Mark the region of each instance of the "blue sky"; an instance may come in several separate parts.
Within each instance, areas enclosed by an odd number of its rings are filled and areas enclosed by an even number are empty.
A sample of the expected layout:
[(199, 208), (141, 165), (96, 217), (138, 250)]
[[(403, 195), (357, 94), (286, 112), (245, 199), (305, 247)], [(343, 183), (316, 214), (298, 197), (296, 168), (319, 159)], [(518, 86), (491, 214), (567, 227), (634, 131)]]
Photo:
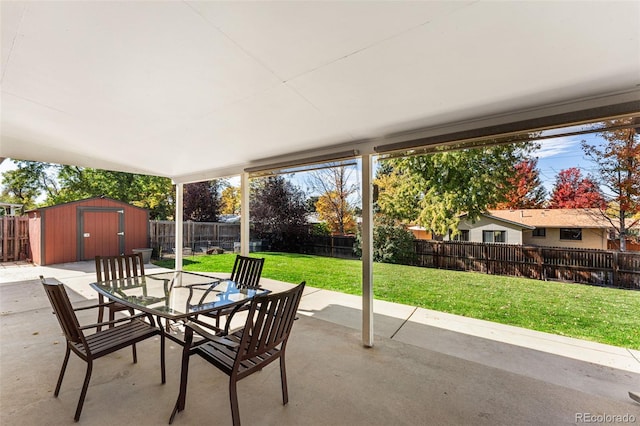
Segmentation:
[(561, 170), (576, 167), (580, 169), (584, 178), (589, 174), (596, 175), (597, 171), (595, 164), (584, 156), (584, 153), (581, 147), (581, 141), (584, 140), (593, 145), (598, 145), (602, 139), (595, 134), (589, 134), (585, 135), (554, 138), (541, 141), (542, 148), (532, 154), (538, 158), (538, 168), (540, 171), (540, 177), (549, 195), (554, 185), (556, 176)]

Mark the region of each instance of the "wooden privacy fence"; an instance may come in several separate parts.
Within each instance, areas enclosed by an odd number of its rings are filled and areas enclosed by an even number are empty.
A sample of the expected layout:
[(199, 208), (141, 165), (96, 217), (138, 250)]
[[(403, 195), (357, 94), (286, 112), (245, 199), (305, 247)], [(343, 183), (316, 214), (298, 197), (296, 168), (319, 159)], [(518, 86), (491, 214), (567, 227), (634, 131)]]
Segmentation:
[[(183, 247), (191, 249), (194, 252), (204, 252), (213, 247), (218, 247), (230, 251), (234, 249), (234, 242), (240, 242), (240, 225), (236, 223), (202, 222), (183, 222)], [(162, 253), (172, 253), (175, 249), (175, 221), (149, 221), (150, 241), (150, 247), (158, 251), (156, 254), (160, 257)]]
[(509, 275), (544, 280), (556, 280), (640, 290), (640, 253), (620, 252), (599, 250), (478, 243), (423, 240), (416, 240), (415, 244), (417, 266), (480, 272), (497, 275)]
[(27, 216), (2, 216), (0, 219), (0, 239), (1, 243), (0, 250), (0, 261), (5, 262), (10, 261), (23, 260), (29, 258), (29, 236), (28, 229), (29, 225)]
[(303, 251), (308, 254), (333, 257), (339, 258), (354, 259), (358, 257), (354, 251), (354, 245), (356, 240), (355, 236), (310, 236), (303, 246)]

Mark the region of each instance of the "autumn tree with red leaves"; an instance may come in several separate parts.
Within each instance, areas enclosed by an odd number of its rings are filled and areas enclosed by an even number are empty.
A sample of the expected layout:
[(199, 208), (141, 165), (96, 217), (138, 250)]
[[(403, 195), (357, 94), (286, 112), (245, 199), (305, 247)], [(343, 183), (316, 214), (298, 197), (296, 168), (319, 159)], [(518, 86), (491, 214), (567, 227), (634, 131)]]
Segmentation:
[(591, 178), (582, 176), (580, 169), (574, 167), (560, 171), (557, 176), (551, 196), (549, 208), (597, 208), (604, 209), (606, 206), (605, 200), (596, 182)]
[(608, 205), (606, 216), (618, 233), (621, 251), (626, 251), (626, 240), (629, 229), (640, 223), (640, 141), (637, 130), (640, 125), (640, 118), (622, 118), (608, 121), (602, 123), (604, 130), (598, 134), (607, 142), (601, 146), (590, 145), (586, 141), (582, 141), (582, 147), (585, 153), (598, 167), (601, 186), (607, 188), (607, 197)]
[(541, 208), (545, 202), (546, 192), (541, 182), (537, 165), (537, 158), (522, 160), (514, 166), (515, 174), (506, 178), (507, 186), (506, 184), (507, 191), (504, 196), (506, 201), (497, 204), (495, 209), (530, 209)]

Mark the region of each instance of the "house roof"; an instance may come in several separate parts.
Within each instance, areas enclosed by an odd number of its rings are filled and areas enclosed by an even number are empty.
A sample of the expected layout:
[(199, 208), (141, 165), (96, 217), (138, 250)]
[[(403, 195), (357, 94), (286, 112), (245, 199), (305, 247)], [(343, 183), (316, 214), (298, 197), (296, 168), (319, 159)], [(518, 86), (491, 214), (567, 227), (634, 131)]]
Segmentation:
[[(535, 229), (535, 226), (516, 221), (498, 216), (486, 213), (482, 215), (490, 219), (498, 222), (502, 222), (510, 225), (513, 226), (525, 229), (531, 229), (529, 230)], [(467, 216), (466, 212), (458, 217), (463, 218)]]
[(602, 216), (599, 209), (518, 209), (516, 210), (489, 210), (488, 212), (491, 216), (538, 228), (544, 227), (555, 228), (569, 227), (582, 228), (611, 228), (610, 222)]
[(481, 121), (487, 126), (527, 121), (553, 113), (569, 119), (574, 111), (640, 101), (638, 47), (640, 40), (640, 2), (556, 2), (434, 1), (412, 2), (293, 2), (182, 1), (155, 2), (33, 1), (0, 1), (2, 21), (1, 124), (0, 157), (48, 162), (171, 177), (178, 183), (235, 175), (247, 168), (349, 150), (354, 154), (373, 153), (375, 147), (473, 129)]

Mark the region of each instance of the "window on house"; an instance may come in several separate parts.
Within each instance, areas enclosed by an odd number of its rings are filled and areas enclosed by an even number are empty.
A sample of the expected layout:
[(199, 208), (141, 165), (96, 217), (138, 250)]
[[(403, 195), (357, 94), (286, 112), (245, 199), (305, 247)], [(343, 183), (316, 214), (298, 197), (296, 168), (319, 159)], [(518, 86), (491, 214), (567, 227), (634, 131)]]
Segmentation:
[(453, 237), (453, 240), (456, 241), (461, 241), (466, 242), (470, 241), (469, 236), (469, 230), (459, 230), (460, 233)]
[(483, 243), (505, 243), (506, 241), (506, 231), (490, 230), (486, 230), (484, 231), (483, 232)]
[(563, 240), (571, 240), (575, 241), (582, 240), (582, 229), (580, 228), (560, 228), (560, 239)]
[(533, 237), (546, 237), (546, 228), (535, 228), (532, 233), (533, 233)]

